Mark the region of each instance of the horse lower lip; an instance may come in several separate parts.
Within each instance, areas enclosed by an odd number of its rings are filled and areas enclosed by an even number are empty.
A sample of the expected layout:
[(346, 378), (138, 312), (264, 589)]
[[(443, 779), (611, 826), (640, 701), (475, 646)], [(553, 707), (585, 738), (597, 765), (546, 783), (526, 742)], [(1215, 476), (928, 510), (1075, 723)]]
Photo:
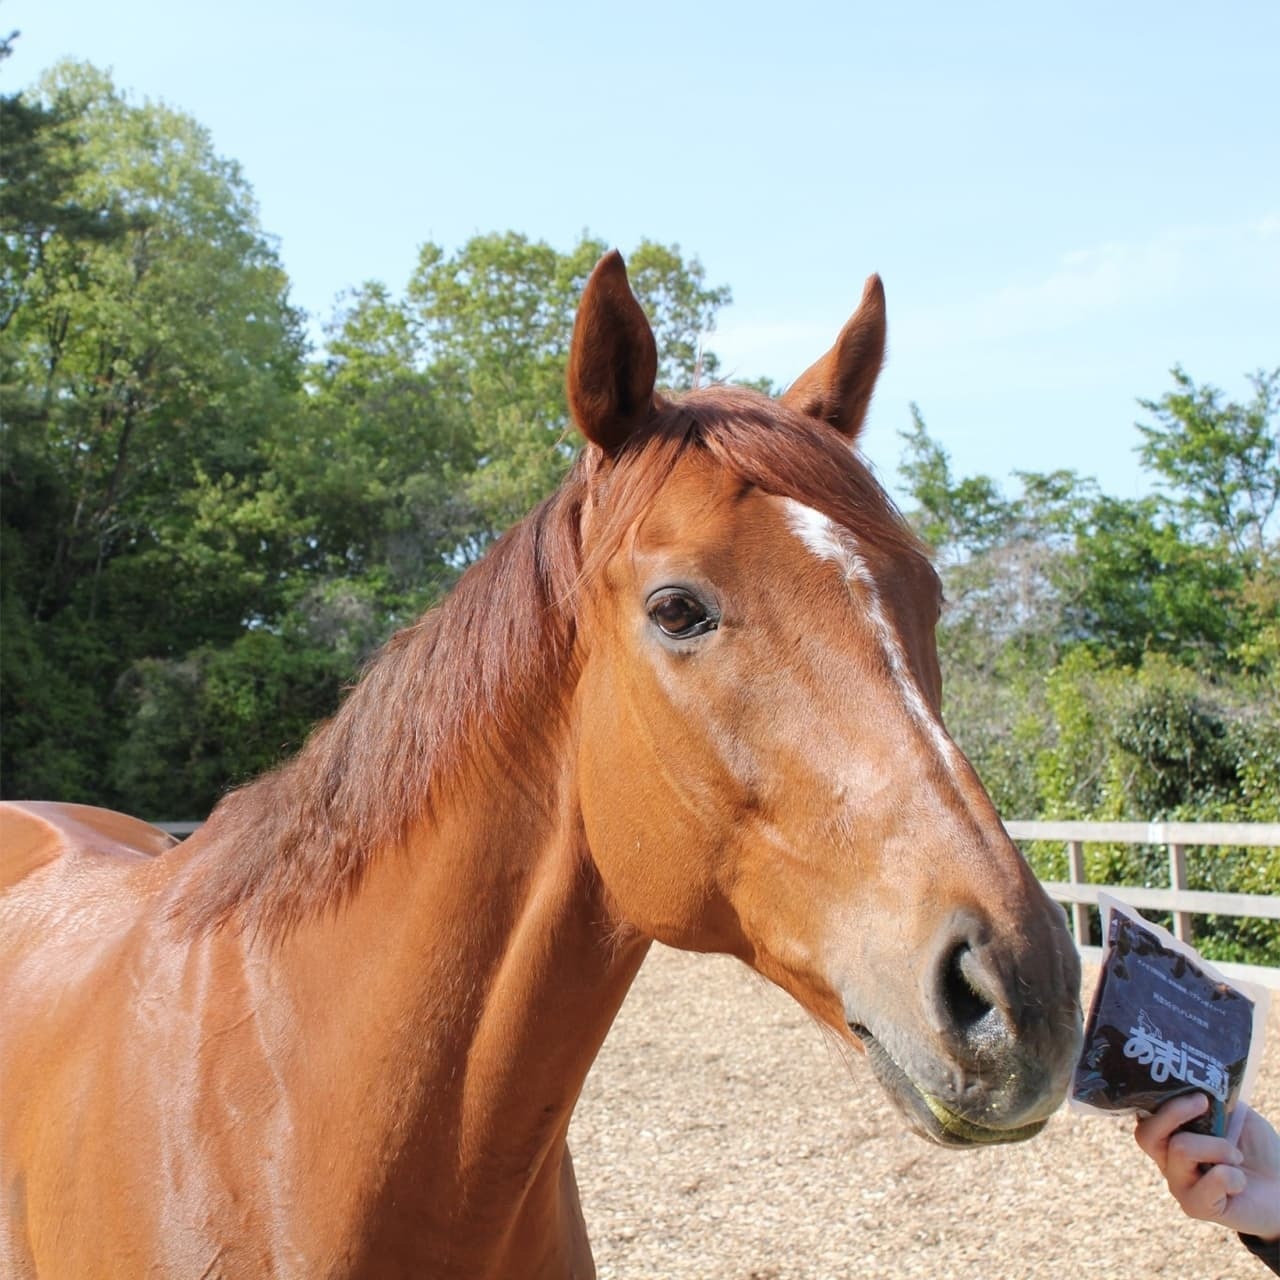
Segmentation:
[(930, 1137), (943, 1144), (965, 1146), (998, 1144), (1026, 1140), (1040, 1131), (1047, 1121), (1041, 1121), (1011, 1129), (994, 1128), (969, 1120), (920, 1088), (889, 1054), (865, 1025), (850, 1023), (848, 1028), (867, 1047), (875, 1073), (887, 1090), (901, 1102), (906, 1110), (917, 1118)]
[(935, 1098), (921, 1092), (921, 1097), (950, 1141), (958, 1140), (964, 1144), (979, 1145), (1022, 1141), (1034, 1136), (1042, 1130), (1047, 1121), (1041, 1121), (1011, 1129), (992, 1129), (966, 1119)]

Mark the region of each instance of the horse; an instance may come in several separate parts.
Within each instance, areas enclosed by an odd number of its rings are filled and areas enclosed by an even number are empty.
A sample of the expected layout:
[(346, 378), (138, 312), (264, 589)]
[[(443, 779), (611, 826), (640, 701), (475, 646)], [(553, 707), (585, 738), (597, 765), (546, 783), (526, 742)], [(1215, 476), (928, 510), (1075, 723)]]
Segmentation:
[(1063, 921), (1011, 841), (972, 767), (944, 728), (934, 632), (942, 597), (930, 560), (855, 448), (885, 351), (885, 295), (874, 275), (834, 346), (777, 399), (730, 385), (658, 393), (656, 340), (616, 252), (597, 264), (581, 297), (567, 360), (568, 405), (586, 443), (560, 488), (470, 567), (444, 602), (390, 640), (340, 706), (288, 763), (224, 797), (200, 830), (180, 844), (135, 818), (67, 803), (6, 803), (0, 877), (0, 1273), (10, 1277), (583, 1277), (595, 1274), (565, 1135), (581, 1086), (651, 943), (734, 956), (777, 985), (869, 1065), (913, 1128), (956, 1148), (1023, 1140), (1038, 1132), (1063, 1098), (1079, 1040), (1079, 961)]

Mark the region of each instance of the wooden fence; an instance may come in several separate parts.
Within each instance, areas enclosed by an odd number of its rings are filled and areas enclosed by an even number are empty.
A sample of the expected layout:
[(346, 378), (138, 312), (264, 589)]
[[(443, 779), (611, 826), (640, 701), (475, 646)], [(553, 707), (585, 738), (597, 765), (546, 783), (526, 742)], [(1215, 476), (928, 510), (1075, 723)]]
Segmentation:
[[(1280, 884), (1274, 894), (1223, 893), (1187, 889), (1187, 847), (1280, 848), (1280, 823), (1270, 824), (1050, 821), (1009, 821), (1005, 825), (1011, 837), (1020, 842), (1035, 841), (1062, 842), (1067, 850), (1068, 880), (1042, 882), (1049, 895), (1067, 906), (1077, 946), (1087, 958), (1098, 959), (1101, 949), (1090, 946), (1089, 907), (1097, 905), (1099, 891), (1109, 892), (1137, 909), (1172, 913), (1174, 935), (1194, 944), (1193, 916), (1204, 913), (1280, 920)], [(1170, 884), (1168, 889), (1098, 884), (1087, 881), (1084, 868), (1085, 843), (1158, 845), (1167, 848)], [(1222, 972), (1280, 989), (1280, 968), (1213, 962)]]
[[(1186, 848), (1222, 846), (1265, 848), (1280, 847), (1280, 824), (1094, 822), (1084, 821), (1011, 821), (1004, 824), (1013, 840), (1061, 842), (1066, 846), (1069, 880), (1043, 882), (1051, 897), (1067, 906), (1075, 940), (1085, 958), (1098, 960), (1101, 949), (1090, 946), (1089, 907), (1097, 904), (1099, 890), (1112, 893), (1137, 909), (1172, 913), (1174, 935), (1194, 943), (1193, 917), (1198, 913), (1280, 919), (1280, 884), (1275, 894), (1248, 894), (1199, 891), (1187, 889)], [(1168, 849), (1169, 889), (1095, 884), (1086, 880), (1084, 868), (1085, 843), (1163, 845)], [(1222, 972), (1280, 989), (1280, 968), (1214, 962)], [(199, 822), (158, 823), (165, 830), (177, 836), (188, 836), (200, 826)]]

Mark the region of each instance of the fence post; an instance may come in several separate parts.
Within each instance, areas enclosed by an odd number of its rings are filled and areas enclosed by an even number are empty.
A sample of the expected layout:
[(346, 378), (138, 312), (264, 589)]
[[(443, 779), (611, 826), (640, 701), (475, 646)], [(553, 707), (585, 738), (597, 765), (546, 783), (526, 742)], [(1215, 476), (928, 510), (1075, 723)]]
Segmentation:
[[(1185, 845), (1177, 843), (1168, 844), (1171, 888), (1176, 892), (1187, 889)], [(1173, 915), (1173, 933), (1178, 939), (1190, 943), (1192, 939), (1193, 928), (1191, 912), (1175, 911)]]
[[(1084, 867), (1083, 841), (1072, 840), (1067, 842), (1067, 848), (1070, 882), (1074, 885), (1086, 883)], [(1075, 902), (1072, 906), (1073, 931), (1077, 946), (1086, 946), (1090, 944), (1089, 923), (1089, 909), (1087, 903)]]

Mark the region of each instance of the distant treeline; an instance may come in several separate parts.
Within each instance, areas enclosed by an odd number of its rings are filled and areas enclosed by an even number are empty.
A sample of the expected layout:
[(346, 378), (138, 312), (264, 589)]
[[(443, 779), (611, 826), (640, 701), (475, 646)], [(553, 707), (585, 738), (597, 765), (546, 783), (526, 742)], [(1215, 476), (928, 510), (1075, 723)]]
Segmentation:
[[(107, 804), (159, 819), (202, 817), (223, 791), (295, 749), (386, 635), (432, 604), (505, 527), (558, 482), (573, 454), (562, 380), (576, 297), (605, 244), (586, 237), (566, 253), (512, 232), (477, 237), (451, 254), (428, 242), (401, 293), (373, 280), (353, 288), (327, 326), (324, 352), (311, 355), (282, 264), (237, 164), (217, 156), (203, 127), (170, 107), (132, 101), (91, 65), (61, 64), (32, 92), (0, 97), (0, 472), (0, 783), (4, 794)], [(1154, 496), (1120, 501), (1073, 472), (1017, 475), (1008, 494), (990, 477), (956, 477), (917, 410), (905, 430), (902, 472), (914, 522), (938, 552), (950, 603), (940, 632), (948, 723), (1008, 817), (1280, 821), (1280, 457), (1276, 454), (1280, 368), (1252, 376), (1253, 399), (1239, 405), (1175, 368), (1171, 390), (1142, 406), (1136, 441)], [(698, 346), (730, 296), (677, 248), (644, 241), (627, 255), (632, 282), (654, 321), (668, 387), (716, 376), (716, 355)], [(1280, 892), (1280, 855), (1241, 851), (1192, 862), (1195, 887)], [(1280, 929), (1222, 919), (1207, 923), (1211, 953), (1280, 963)], [(1163, 858), (1115, 848), (1094, 854), (1094, 878), (1161, 883)]]

